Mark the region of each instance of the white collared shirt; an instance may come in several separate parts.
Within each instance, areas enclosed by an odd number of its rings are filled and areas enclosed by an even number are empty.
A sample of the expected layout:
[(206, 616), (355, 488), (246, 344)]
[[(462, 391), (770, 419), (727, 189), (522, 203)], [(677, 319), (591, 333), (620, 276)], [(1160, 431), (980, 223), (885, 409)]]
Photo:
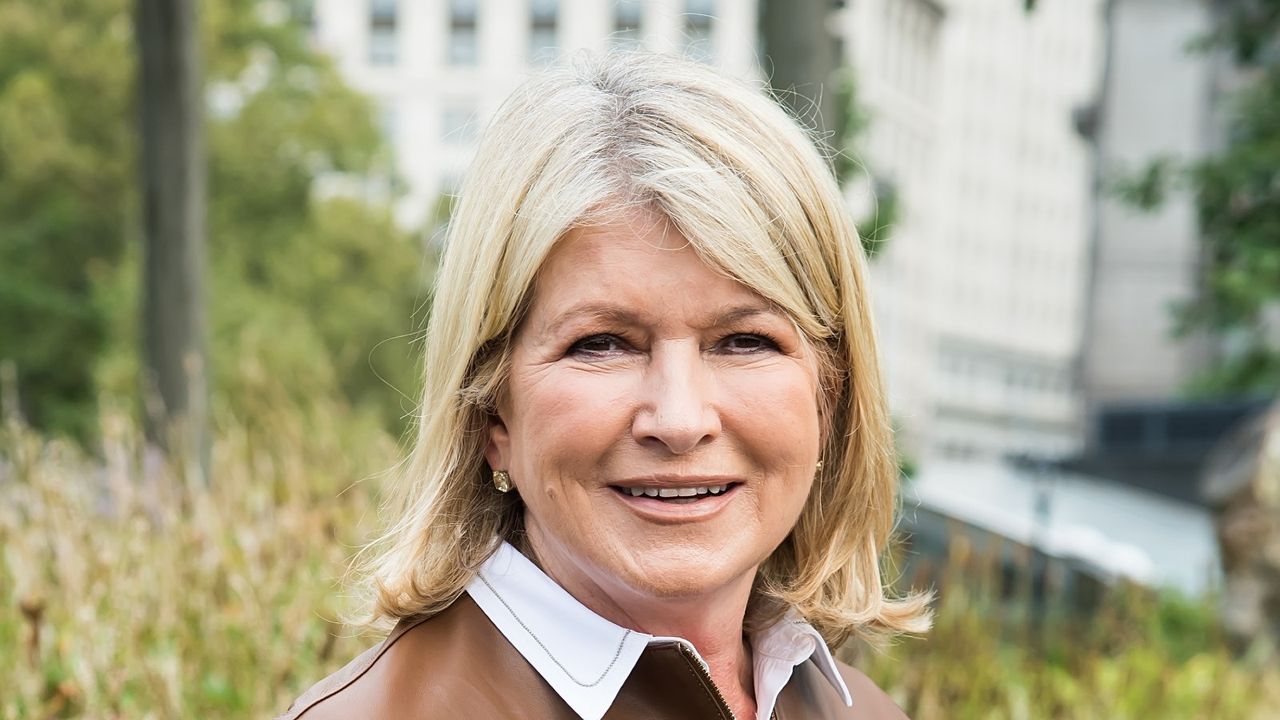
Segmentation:
[[(585, 720), (599, 720), (610, 707), (648, 644), (680, 642), (707, 667), (693, 645), (682, 638), (656, 637), (621, 627), (603, 618), (580, 603), (510, 544), (504, 542), (468, 586), (467, 592), (497, 628), (572, 709)], [(751, 637), (758, 720), (770, 718), (778, 696), (790, 678), (794, 668), (811, 658), (849, 707), (853, 700), (820, 633), (792, 612), (771, 627)]]

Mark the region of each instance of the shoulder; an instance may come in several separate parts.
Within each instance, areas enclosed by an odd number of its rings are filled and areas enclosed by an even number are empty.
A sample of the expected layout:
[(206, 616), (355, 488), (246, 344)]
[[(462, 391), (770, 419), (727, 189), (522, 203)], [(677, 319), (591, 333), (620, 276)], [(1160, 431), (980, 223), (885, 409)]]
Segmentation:
[(421, 626), (424, 621), (402, 621), (382, 642), (360, 654), (344, 667), (316, 683), (300, 696), (277, 720), (294, 720), (306, 715), (307, 720), (320, 720), (324, 718), (349, 716), (352, 708), (363, 705), (374, 688), (380, 688), (388, 683), (388, 674), (395, 674), (398, 656), (404, 655), (404, 650), (412, 641), (413, 630)]
[(477, 672), (477, 668), (493, 669), (513, 662), (512, 653), (505, 651), (507, 643), (470, 598), (465, 594), (444, 611), (427, 619), (402, 621), (382, 643), (366, 651), (338, 671), (312, 686), (276, 720), (327, 720), (341, 718), (443, 718), (479, 703), (493, 703), (496, 695), (482, 680), (489, 672)]
[(837, 666), (848, 688), (853, 699), (852, 718), (859, 720), (907, 720), (907, 717), (898, 705), (865, 674), (846, 663), (837, 661)]

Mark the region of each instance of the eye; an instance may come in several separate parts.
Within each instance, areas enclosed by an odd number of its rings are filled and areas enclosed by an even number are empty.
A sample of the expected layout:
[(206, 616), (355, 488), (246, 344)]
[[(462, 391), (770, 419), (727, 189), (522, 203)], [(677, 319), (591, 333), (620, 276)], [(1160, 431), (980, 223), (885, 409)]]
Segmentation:
[(721, 341), (720, 346), (724, 351), (733, 354), (746, 354), (764, 351), (778, 350), (778, 344), (767, 336), (756, 333), (739, 333), (728, 336)]
[(598, 334), (583, 338), (573, 343), (566, 354), (573, 356), (578, 356), (588, 358), (597, 358), (615, 354), (627, 349), (626, 344), (617, 336), (609, 334)]

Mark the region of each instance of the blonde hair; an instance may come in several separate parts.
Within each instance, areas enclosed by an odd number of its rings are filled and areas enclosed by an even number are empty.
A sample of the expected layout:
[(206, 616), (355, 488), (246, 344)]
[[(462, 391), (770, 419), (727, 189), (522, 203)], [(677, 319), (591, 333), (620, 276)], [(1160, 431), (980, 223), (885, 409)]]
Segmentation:
[(504, 386), (512, 336), (525, 311), (536, 274), (557, 241), (570, 229), (634, 206), (658, 212), (680, 231), (705, 261), (756, 291), (788, 313), (817, 352), (823, 367), (824, 464), (795, 527), (759, 571), (747, 617), (749, 627), (762, 627), (794, 607), (835, 647), (853, 635), (926, 630), (926, 597), (887, 598), (878, 562), (893, 529), (898, 469), (878, 365), (861, 247), (829, 167), (794, 121), (761, 91), (690, 62), (645, 53), (579, 56), (526, 82), (501, 106), (478, 148), (449, 229), (426, 338), (424, 383), (417, 437), (400, 491), (397, 521), (376, 544), (367, 569), (375, 619), (392, 619), (435, 614), (455, 600), (502, 539), (521, 545), (523, 507), (516, 493), (495, 493), (484, 456), (488, 419)]

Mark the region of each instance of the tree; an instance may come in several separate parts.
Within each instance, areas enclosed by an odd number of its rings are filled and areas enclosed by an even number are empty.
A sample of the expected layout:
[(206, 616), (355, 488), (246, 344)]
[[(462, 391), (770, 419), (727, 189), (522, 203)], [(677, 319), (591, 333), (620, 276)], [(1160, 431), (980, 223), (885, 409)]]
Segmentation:
[(1280, 0), (1228, 0), (1219, 4), (1215, 29), (1197, 48), (1229, 52), (1245, 84), (1232, 100), (1225, 145), (1219, 152), (1194, 163), (1174, 158), (1156, 158), (1142, 172), (1117, 183), (1117, 193), (1141, 208), (1157, 207), (1172, 187), (1186, 188), (1195, 199), (1205, 263), (1201, 295), (1176, 309), (1178, 331), (1205, 330), (1222, 340), (1223, 352), (1209, 372), (1197, 381), (1195, 389), (1208, 394), (1280, 393)]
[[(363, 199), (357, 191), (389, 173), (389, 154), (381, 139), (371, 102), (346, 86), (328, 59), (313, 52), (301, 27), (263, 12), (257, 0), (208, 0), (201, 4), (201, 32), (209, 101), (206, 121), (209, 173), (207, 260), (209, 378), (213, 408), (247, 416), (264, 402), (341, 404), (376, 417), (393, 431), (402, 428), (418, 370), (409, 339), (432, 266), (415, 237), (394, 225), (387, 198)], [(0, 364), (7, 357), (16, 369), (24, 417), (38, 427), (91, 441), (96, 420), (95, 401), (104, 396), (138, 404), (142, 248), (138, 242), (140, 224), (134, 98), (136, 71), (129, 0), (0, 0)], [(321, 184), (355, 191), (321, 192)]]
[(131, 98), (134, 67), (127, 0), (51, 0), (39, 3), (0, 0), (0, 359), (16, 369), (20, 411), (34, 426), (58, 429), (83, 439), (93, 434), (94, 359), (101, 355), (108, 340), (108, 319), (93, 293), (97, 280), (120, 264), (131, 225), (129, 209), (136, 203)]
[[(203, 131), (203, 89), (196, 6), (194, 0), (137, 0), (136, 34), (139, 62), (139, 90), (144, 245), (144, 405), (149, 441), (198, 461), (202, 477), (208, 478), (208, 457), (204, 299), (205, 153)], [(175, 439), (182, 447), (171, 447)]]

